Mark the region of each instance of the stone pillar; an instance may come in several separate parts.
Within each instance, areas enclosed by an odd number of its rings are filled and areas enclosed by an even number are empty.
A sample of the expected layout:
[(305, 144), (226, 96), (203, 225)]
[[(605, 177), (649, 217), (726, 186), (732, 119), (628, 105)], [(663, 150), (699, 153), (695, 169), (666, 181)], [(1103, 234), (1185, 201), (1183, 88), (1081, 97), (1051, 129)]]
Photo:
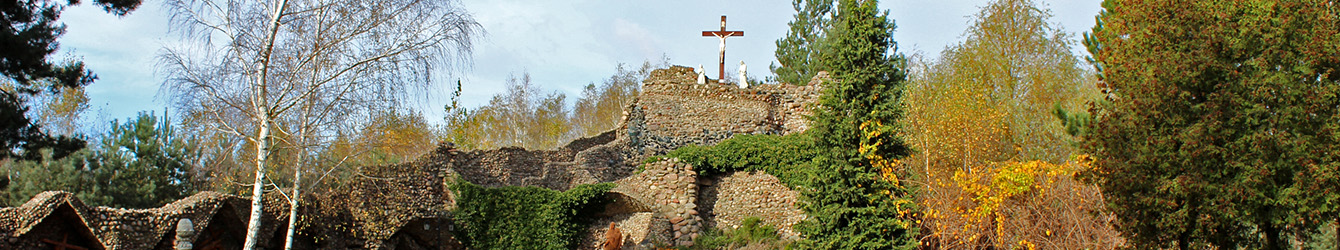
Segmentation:
[(195, 233), (192, 221), (189, 219), (183, 218), (177, 223), (175, 243), (175, 249), (180, 250), (189, 250), (193, 248), (192, 244), (189, 240)]

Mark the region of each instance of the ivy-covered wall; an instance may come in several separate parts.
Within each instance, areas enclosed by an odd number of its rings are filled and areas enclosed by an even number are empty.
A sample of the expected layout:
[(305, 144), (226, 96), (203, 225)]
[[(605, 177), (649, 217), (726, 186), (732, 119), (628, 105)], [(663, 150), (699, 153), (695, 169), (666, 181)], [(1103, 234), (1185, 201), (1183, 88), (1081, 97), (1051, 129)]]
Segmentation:
[(465, 181), (458, 180), (449, 187), (456, 195), (457, 207), (453, 212), (456, 224), (455, 236), (469, 249), (572, 249), (576, 247), (589, 221), (602, 210), (607, 202), (605, 193), (614, 187), (614, 183), (585, 184), (562, 192), (544, 188), (515, 186), (495, 188), (482, 187)]

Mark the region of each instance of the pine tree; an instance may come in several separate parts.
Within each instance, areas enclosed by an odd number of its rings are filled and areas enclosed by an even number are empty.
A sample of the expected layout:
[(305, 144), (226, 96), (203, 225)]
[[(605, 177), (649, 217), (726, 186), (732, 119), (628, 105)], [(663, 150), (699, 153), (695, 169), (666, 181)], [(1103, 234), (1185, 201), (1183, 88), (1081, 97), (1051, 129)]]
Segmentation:
[(47, 191), (65, 191), (73, 193), (82, 199), (87, 198), (86, 193), (95, 188), (90, 182), (88, 167), (96, 162), (91, 161), (94, 153), (88, 149), (75, 151), (58, 158), (53, 155), (52, 149), (42, 149), (39, 154), (41, 158), (30, 160), (20, 160), (4, 164), (8, 177), (12, 179), (4, 191), (5, 204), (0, 204), (14, 207), (21, 206), (32, 198), (36, 194)]
[(832, 72), (835, 82), (826, 83), (819, 107), (814, 110), (812, 131), (818, 147), (822, 150), (816, 159), (811, 178), (813, 188), (804, 192), (807, 202), (802, 207), (811, 218), (799, 226), (808, 239), (800, 244), (805, 247), (819, 249), (909, 249), (916, 247), (917, 227), (909, 217), (917, 211), (909, 190), (899, 183), (896, 161), (907, 156), (911, 151), (896, 133), (902, 113), (900, 109), (901, 88), (906, 78), (904, 58), (895, 52), (896, 44), (891, 37), (895, 27), (887, 12), (878, 10), (877, 0), (861, 1), (841, 1), (826, 46), (828, 52), (821, 55), (820, 66)]
[(1110, 209), (1118, 218), (1115, 225), (1135, 248), (1222, 249), (1286, 249), (1315, 235), (1318, 227), (1335, 221), (1340, 197), (1340, 160), (1335, 152), (1340, 151), (1340, 98), (1340, 14), (1331, 1), (1158, 1), (1130, 2), (1105, 0), (1098, 24), (1085, 41), (1101, 74), (1109, 98), (1094, 105), (1083, 147), (1095, 157), (1094, 168), (1083, 175), (1101, 187)]
[(776, 81), (785, 83), (798, 84), (807, 84), (819, 70), (818, 56), (822, 53), (822, 46), (825, 33), (831, 26), (830, 14), (833, 7), (831, 1), (818, 1), (794, 0), (792, 4), (797, 13), (794, 16), (794, 20), (788, 23), (790, 29), (786, 36), (777, 40), (775, 55), (780, 65), (770, 65), (770, 69), (776, 76)]
[[(0, 103), (0, 159), (15, 158), (26, 160), (36, 160), (53, 156), (58, 159), (85, 147), (85, 142), (78, 138), (50, 135), (42, 131), (37, 123), (31, 119), (26, 103), (27, 98), (44, 93), (60, 94), (62, 89), (81, 88), (93, 82), (97, 78), (80, 61), (52, 62), (48, 57), (57, 51), (59, 46), (57, 40), (65, 31), (65, 26), (57, 22), (62, 11), (70, 5), (79, 4), (77, 0), (63, 4), (59, 1), (39, 0), (15, 0), (0, 3), (0, 49), (0, 78)], [(138, 7), (142, 0), (93, 0), (94, 4), (117, 16), (124, 16)]]
[(157, 207), (192, 194), (190, 169), (192, 160), (198, 159), (198, 153), (183, 138), (179, 137), (166, 119), (160, 120), (151, 113), (142, 112), (135, 119), (121, 123), (117, 121), (112, 121), (112, 130), (103, 138), (101, 147), (96, 154), (97, 163), (89, 169), (93, 185), (83, 199), (90, 204), (130, 208), (148, 208)]
[(148, 208), (157, 207), (192, 194), (191, 162), (199, 157), (186, 140), (175, 135), (174, 130), (165, 119), (161, 121), (151, 113), (141, 113), (138, 117), (125, 123), (112, 121), (112, 131), (102, 137), (99, 146), (86, 148), (70, 153), (65, 157), (56, 157), (50, 148), (42, 150), (42, 158), (33, 160), (22, 160), (11, 163), (8, 168), (14, 181), (6, 191), (9, 206), (16, 206), (28, 201), (32, 196), (45, 191), (65, 191), (73, 193), (88, 205), (127, 208)]

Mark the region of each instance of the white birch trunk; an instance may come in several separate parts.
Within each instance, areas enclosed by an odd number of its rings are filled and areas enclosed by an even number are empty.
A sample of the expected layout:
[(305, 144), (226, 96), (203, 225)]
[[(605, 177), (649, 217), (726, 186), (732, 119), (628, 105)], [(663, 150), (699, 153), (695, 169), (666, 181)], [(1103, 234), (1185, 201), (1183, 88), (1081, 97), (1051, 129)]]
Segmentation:
[[(291, 250), (293, 245), (293, 237), (296, 230), (296, 222), (298, 219), (298, 209), (301, 199), (302, 175), (304, 163), (310, 161), (300, 161), (295, 167), (294, 171), (293, 190), (290, 200), (289, 219), (284, 241), (284, 250)], [(302, 113), (299, 132), (299, 159), (305, 159), (308, 155), (310, 133), (313, 128), (311, 122), (313, 104), (311, 98), (305, 98), (301, 99), (305, 102), (302, 106)], [(314, 66), (307, 80), (311, 82), (309, 88), (314, 88), (318, 85), (319, 73), (322, 67), (318, 66)], [(323, 32), (317, 31), (316, 35), (312, 38), (316, 41), (313, 45), (313, 51), (320, 51), (320, 46), (323, 36)], [(324, 23), (326, 15), (326, 10), (320, 10), (318, 13), (317, 23)]]
[(278, 29), (280, 18), (288, 4), (288, 0), (278, 0), (269, 21), (266, 45), (263, 51), (263, 56), (258, 66), (259, 72), (254, 97), (259, 123), (259, 131), (256, 138), (257, 148), (257, 167), (253, 184), (252, 205), (248, 222), (248, 227), (244, 243), (243, 250), (254, 250), (259, 240), (263, 210), (262, 200), (266, 163), (271, 149), (269, 138), (273, 116), (267, 91), (268, 87), (269, 65)]
[(285, 239), (284, 250), (291, 250), (297, 217), (300, 195), (302, 171), (301, 169), (295, 169), (293, 191), (290, 200), (289, 219)]
[[(266, 160), (269, 152), (269, 134), (270, 120), (268, 115), (262, 115), (260, 128), (257, 140), (257, 164), (252, 192), (252, 203), (246, 236), (243, 248), (248, 250), (255, 249), (259, 236), (259, 232), (261, 227), (262, 207), (263, 209), (262, 199)], [(259, 99), (263, 100), (266, 98), (262, 97)]]
[[(229, 56), (196, 68), (188, 50), (169, 50), (164, 62), (173, 65), (172, 87), (183, 94), (182, 100), (194, 108), (211, 111), (217, 124), (214, 131), (255, 143), (255, 177), (252, 188), (252, 200), (243, 249), (251, 250), (262, 246), (278, 248), (279, 243), (262, 240), (263, 197), (267, 184), (275, 184), (267, 179), (268, 157), (280, 143), (271, 137), (290, 133), (280, 119), (292, 117), (290, 110), (307, 98), (317, 98), (313, 108), (321, 111), (314, 124), (305, 123), (303, 138), (344, 121), (324, 117), (336, 107), (352, 106), (351, 113), (376, 107), (380, 101), (396, 101), (406, 91), (398, 85), (409, 83), (398, 78), (371, 84), (386, 84), (388, 88), (363, 88), (362, 77), (379, 77), (381, 73), (429, 75), (424, 71), (405, 70), (402, 64), (427, 63), (444, 57), (432, 49), (455, 47), (468, 58), (472, 37), (482, 28), (469, 14), (457, 9), (451, 0), (438, 1), (380, 2), (374, 1), (355, 8), (323, 9), (347, 3), (327, 3), (323, 1), (306, 1), (289, 6), (290, 0), (227, 1), (221, 0), (168, 0), (170, 9), (177, 14), (172, 21), (197, 28), (183, 31), (190, 40), (205, 38), (200, 45), (211, 51), (225, 50)], [(292, 248), (301, 196), (302, 169), (297, 167), (284, 248)], [(314, 68), (309, 88), (303, 89), (294, 72)], [(209, 40), (218, 31), (234, 41), (218, 43)], [(324, 32), (332, 32), (333, 43), (320, 42)], [(309, 19), (314, 11), (323, 12), (315, 24)], [(299, 28), (280, 33), (281, 23)], [(247, 115), (246, 124), (234, 124), (244, 121), (231, 119), (237, 115)], [(287, 60), (293, 64), (271, 64), (271, 59)], [(216, 68), (225, 70), (221, 78), (214, 78)], [(311, 51), (298, 48), (309, 43), (314, 47)], [(335, 17), (326, 23), (325, 10)], [(316, 42), (306, 37), (314, 29)], [(251, 84), (231, 82), (239, 78)], [(277, 47), (282, 40), (292, 44)], [(339, 49), (323, 49), (324, 45)]]

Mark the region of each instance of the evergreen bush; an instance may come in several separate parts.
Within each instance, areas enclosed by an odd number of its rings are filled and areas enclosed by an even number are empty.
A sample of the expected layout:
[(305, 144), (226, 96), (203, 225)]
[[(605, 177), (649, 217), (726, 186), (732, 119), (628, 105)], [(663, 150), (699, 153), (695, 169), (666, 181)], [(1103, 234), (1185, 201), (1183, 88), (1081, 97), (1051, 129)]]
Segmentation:
[(578, 246), (583, 232), (593, 215), (600, 212), (608, 201), (604, 194), (616, 185), (612, 183), (584, 184), (563, 192), (536, 187), (513, 187), (487, 188), (458, 179), (449, 188), (456, 193), (457, 207), (453, 212), (457, 228), (454, 232), (456, 238), (469, 249), (573, 249)]
[(746, 246), (755, 246), (768, 247), (778, 249), (788, 249), (791, 247), (787, 242), (783, 242), (776, 228), (762, 223), (761, 218), (752, 216), (744, 219), (738, 228), (729, 230), (724, 230), (716, 228), (712, 228), (707, 230), (702, 237), (697, 238), (693, 247), (687, 249), (735, 249), (746, 248)]
[(692, 145), (679, 148), (661, 157), (654, 157), (648, 161), (654, 161), (665, 158), (677, 158), (693, 166), (700, 176), (711, 176), (738, 171), (761, 171), (778, 177), (783, 183), (792, 188), (806, 186), (807, 173), (805, 172), (810, 161), (817, 155), (818, 151), (814, 146), (813, 139), (806, 133), (798, 133), (783, 136), (769, 135), (738, 135), (712, 146), (704, 146)]

